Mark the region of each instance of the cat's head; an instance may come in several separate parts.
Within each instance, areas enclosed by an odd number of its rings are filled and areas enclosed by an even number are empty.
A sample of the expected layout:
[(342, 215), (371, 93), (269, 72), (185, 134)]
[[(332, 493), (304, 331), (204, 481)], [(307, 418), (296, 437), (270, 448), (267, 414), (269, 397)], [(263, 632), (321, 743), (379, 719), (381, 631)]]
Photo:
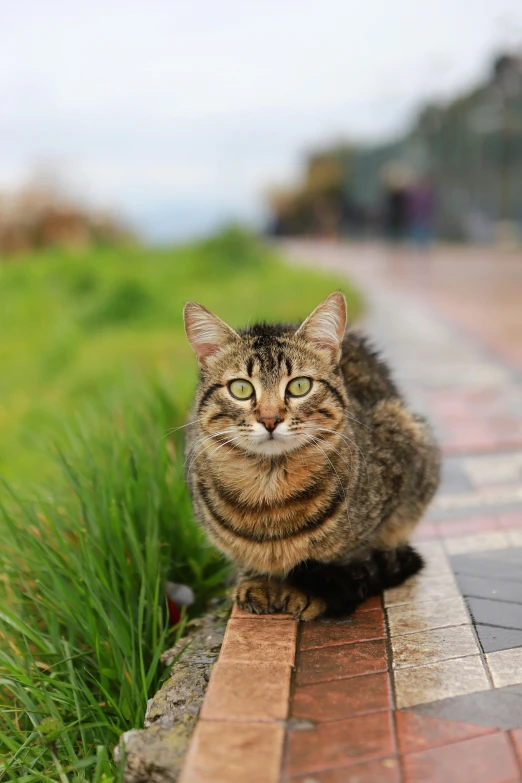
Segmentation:
[(191, 302), (185, 306), (184, 317), (187, 336), (198, 358), (201, 370), (195, 409), (201, 432), (215, 438), (216, 446), (228, 441), (233, 447), (266, 456), (275, 456), (299, 449), (323, 438), (326, 431), (338, 428), (344, 420), (347, 401), (339, 365), (342, 340), (346, 325), (346, 301), (343, 293), (335, 292), (322, 302), (300, 326), (259, 324), (236, 332), (223, 321), (201, 305)]

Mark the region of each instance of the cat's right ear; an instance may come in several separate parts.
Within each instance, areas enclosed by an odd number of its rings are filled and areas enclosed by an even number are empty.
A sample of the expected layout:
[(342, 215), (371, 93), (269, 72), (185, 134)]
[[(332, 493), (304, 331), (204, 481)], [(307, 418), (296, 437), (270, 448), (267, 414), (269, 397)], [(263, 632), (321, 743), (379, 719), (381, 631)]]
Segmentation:
[(184, 308), (184, 324), (187, 337), (200, 363), (204, 363), (206, 359), (215, 354), (228, 343), (238, 339), (237, 333), (223, 321), (204, 307), (194, 302), (188, 302)]

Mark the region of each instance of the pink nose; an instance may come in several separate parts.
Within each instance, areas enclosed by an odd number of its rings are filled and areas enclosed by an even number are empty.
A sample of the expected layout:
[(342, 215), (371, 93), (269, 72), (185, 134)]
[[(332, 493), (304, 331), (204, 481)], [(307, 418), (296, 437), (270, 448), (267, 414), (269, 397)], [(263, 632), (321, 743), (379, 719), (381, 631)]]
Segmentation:
[(271, 433), (275, 430), (277, 426), (281, 421), (281, 419), (273, 417), (274, 418), (261, 417), (259, 420), (264, 426), (269, 433)]

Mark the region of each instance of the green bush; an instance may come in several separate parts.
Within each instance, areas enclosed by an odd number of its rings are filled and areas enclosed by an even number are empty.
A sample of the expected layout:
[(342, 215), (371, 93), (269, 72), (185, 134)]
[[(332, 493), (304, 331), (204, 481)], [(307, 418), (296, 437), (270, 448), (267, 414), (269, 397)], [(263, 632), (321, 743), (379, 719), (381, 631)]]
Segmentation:
[(205, 269), (210, 274), (217, 275), (247, 270), (258, 269), (269, 264), (270, 257), (266, 250), (260, 242), (252, 241), (252, 235), (239, 227), (232, 226), (216, 236), (202, 242), (199, 246), (199, 258), (201, 270)]
[(153, 297), (147, 290), (144, 284), (135, 280), (125, 280), (118, 283), (114, 289), (100, 302), (92, 312), (88, 313), (83, 322), (87, 328), (97, 328), (128, 323), (141, 320), (154, 312), (154, 308), (158, 306)]

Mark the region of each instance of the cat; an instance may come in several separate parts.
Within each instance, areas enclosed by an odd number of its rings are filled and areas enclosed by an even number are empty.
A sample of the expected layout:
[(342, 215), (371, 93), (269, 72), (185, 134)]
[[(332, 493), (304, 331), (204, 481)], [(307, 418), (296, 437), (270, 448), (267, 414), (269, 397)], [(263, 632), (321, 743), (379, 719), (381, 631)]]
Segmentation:
[(204, 307), (191, 301), (184, 308), (185, 333), (199, 361), (200, 375), (186, 444), (187, 478), (196, 516), (215, 545), (237, 565), (239, 574), (234, 596), (238, 607), (251, 613), (288, 612), (303, 620), (348, 614), (368, 597), (400, 584), (423, 567), (422, 557), (407, 542), (439, 485), (440, 452), (425, 419), (408, 411), (386, 365), (361, 334), (347, 327), (346, 299), (341, 292), (333, 292), (300, 326), (261, 323), (236, 331)]

